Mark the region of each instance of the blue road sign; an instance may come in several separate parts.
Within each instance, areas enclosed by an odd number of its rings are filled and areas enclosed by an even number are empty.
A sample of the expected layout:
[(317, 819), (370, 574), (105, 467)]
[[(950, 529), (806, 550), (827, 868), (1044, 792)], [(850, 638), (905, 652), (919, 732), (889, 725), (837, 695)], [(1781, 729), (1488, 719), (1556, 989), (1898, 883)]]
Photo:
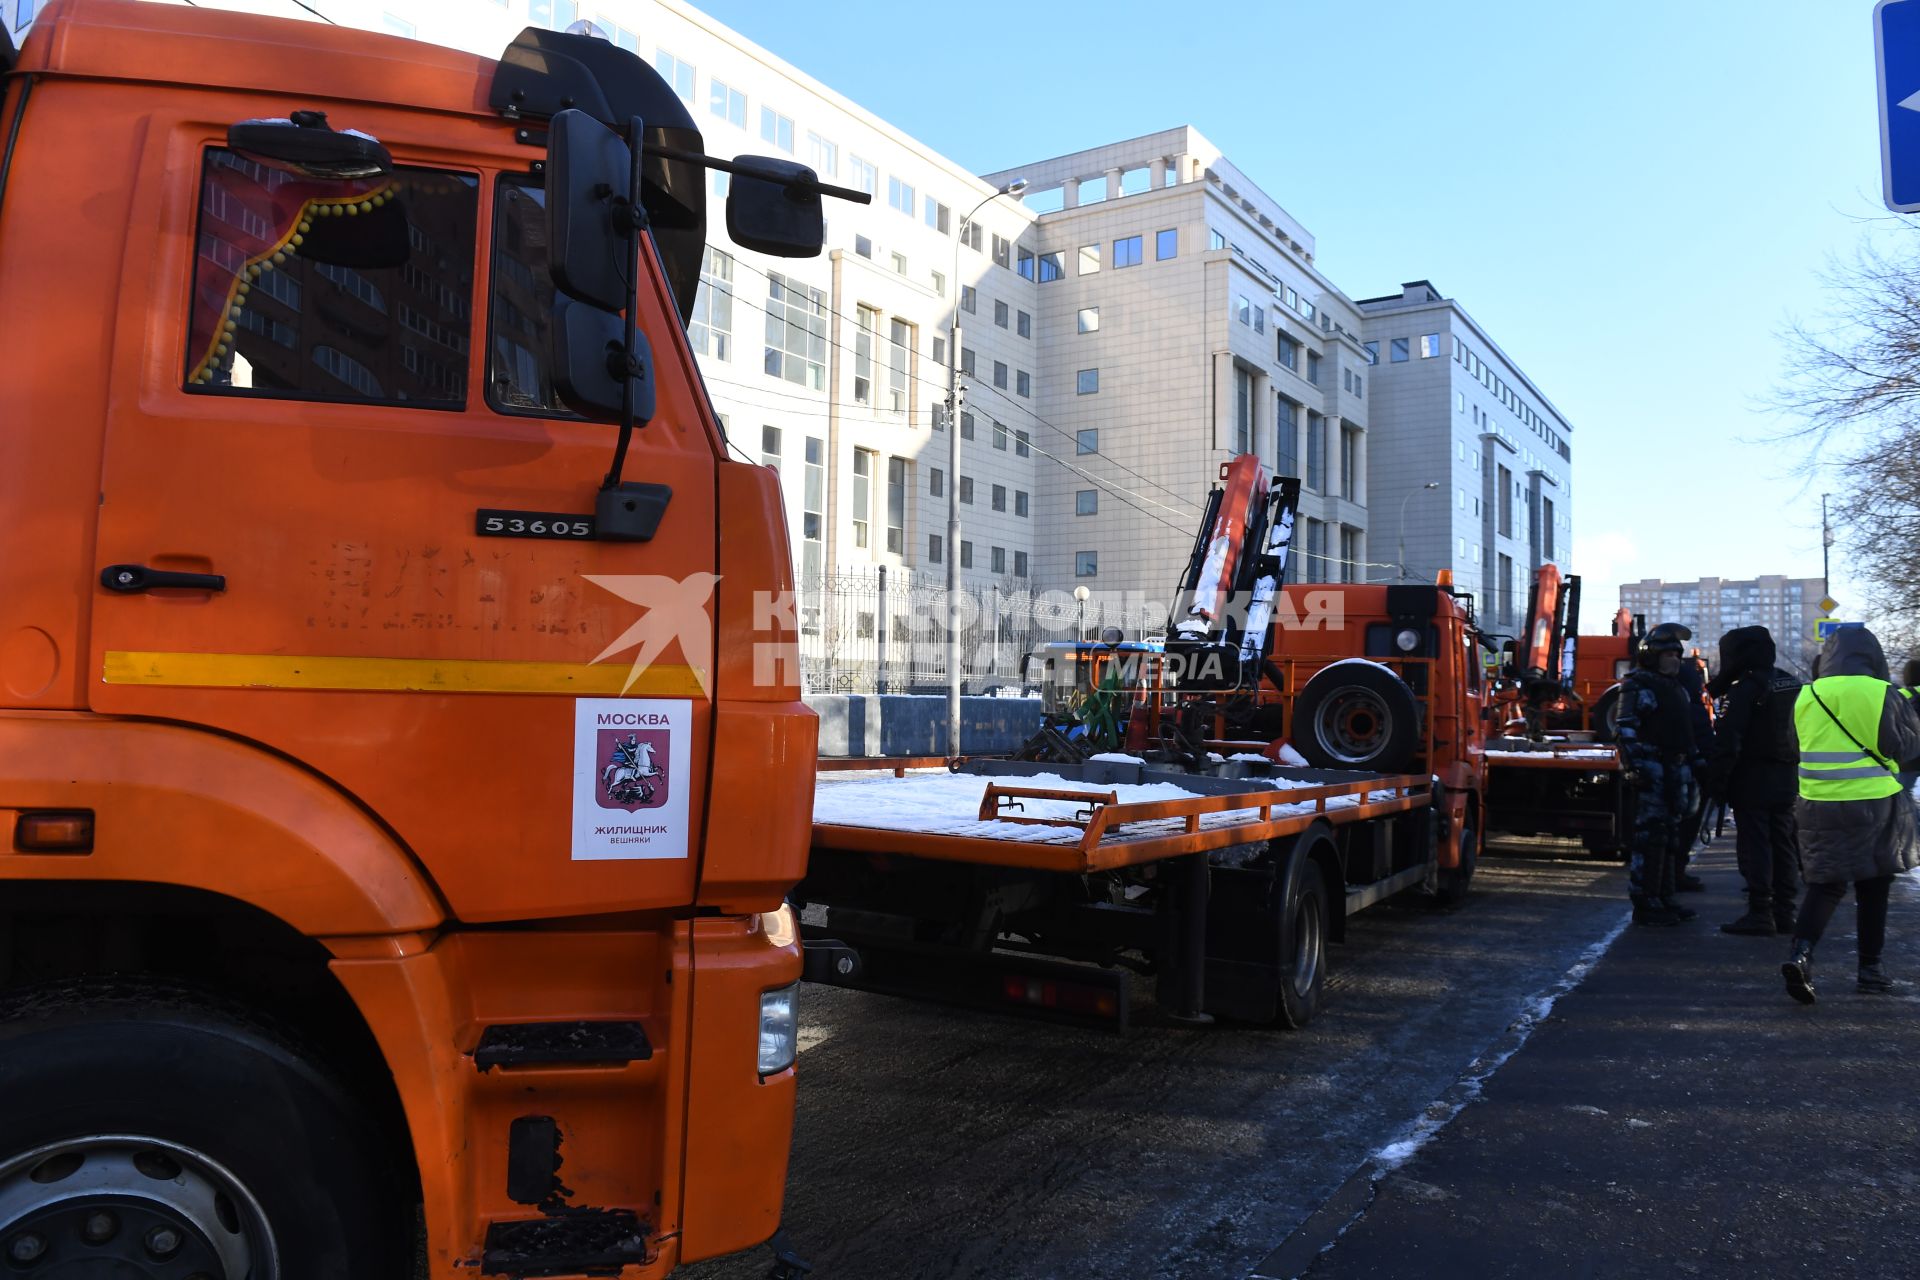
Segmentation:
[(1920, 0), (1880, 0), (1874, 10), (1874, 22), (1884, 197), (1887, 207), (1897, 212), (1920, 212)]

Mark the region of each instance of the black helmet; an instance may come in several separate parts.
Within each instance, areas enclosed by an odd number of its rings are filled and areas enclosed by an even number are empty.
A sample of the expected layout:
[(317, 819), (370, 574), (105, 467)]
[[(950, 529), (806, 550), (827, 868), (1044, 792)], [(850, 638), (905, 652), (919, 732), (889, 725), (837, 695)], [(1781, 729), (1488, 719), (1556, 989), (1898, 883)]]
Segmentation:
[(1692, 639), (1692, 631), (1681, 623), (1666, 622), (1653, 627), (1642, 639), (1638, 655), (1639, 665), (1649, 669), (1657, 669), (1660, 657), (1665, 654), (1681, 655), (1685, 650), (1685, 641)]

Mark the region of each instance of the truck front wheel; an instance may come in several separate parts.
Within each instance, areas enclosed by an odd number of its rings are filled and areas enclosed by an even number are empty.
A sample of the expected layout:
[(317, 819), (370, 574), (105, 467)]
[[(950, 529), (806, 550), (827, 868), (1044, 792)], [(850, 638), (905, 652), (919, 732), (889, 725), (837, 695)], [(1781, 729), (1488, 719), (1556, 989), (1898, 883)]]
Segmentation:
[(1279, 983), (1279, 1020), (1284, 1027), (1297, 1029), (1305, 1026), (1319, 1011), (1322, 1004), (1327, 967), (1328, 909), (1323, 873), (1317, 862), (1305, 857), (1290, 880), (1280, 928)]
[(386, 1280), (406, 1274), (411, 1200), (364, 1108), (291, 1040), (241, 1007), (186, 988), (134, 978), (66, 981), (0, 996), (0, 1261), (33, 1273), (75, 1273), (251, 1280), (336, 1276)]

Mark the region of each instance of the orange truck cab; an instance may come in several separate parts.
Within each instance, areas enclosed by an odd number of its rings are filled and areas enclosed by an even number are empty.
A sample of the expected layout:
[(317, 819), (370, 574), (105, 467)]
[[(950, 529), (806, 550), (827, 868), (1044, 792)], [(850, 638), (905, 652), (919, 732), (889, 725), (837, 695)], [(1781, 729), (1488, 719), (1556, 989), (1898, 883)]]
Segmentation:
[[(773, 475), (730, 460), (686, 337), (706, 235), (704, 148), (685, 108), (648, 65), (603, 41), (528, 29), (498, 62), (382, 35), (219, 11), (108, 0), (55, 0), (17, 51), (0, 39), (0, 342), (14, 355), (0, 409), (0, 1270), (207, 1278), (654, 1275), (766, 1240), (778, 1227), (795, 1094), (793, 995), (802, 960), (784, 896), (805, 866), (816, 731), (790, 660), (790, 555)], [(729, 227), (794, 253), (818, 252), (818, 195), (807, 171), (736, 163)]]

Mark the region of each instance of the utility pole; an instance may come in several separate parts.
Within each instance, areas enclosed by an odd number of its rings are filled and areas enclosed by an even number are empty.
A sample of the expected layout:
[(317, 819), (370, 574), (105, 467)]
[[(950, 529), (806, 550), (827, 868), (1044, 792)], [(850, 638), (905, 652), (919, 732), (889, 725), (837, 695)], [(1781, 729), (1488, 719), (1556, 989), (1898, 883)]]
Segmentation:
[(1829, 554), (1833, 539), (1828, 519), (1828, 494), (1822, 494), (1822, 523), (1823, 599), (1832, 599), (1829, 576)]
[(1028, 185), (1024, 177), (1011, 181), (980, 201), (960, 222), (954, 248), (953, 273), (950, 282), (954, 299), (949, 332), (947, 391), (945, 413), (949, 443), (946, 493), (949, 510), (945, 547), (947, 614), (946, 658), (948, 683), (947, 755), (950, 760), (961, 756), (961, 707), (962, 665), (960, 627), (960, 517), (959, 513), (960, 461), (960, 416), (963, 393), (958, 381), (961, 342), (960, 307), (963, 289), (958, 270), (960, 241), (964, 239), (975, 215), (991, 201), (1004, 195), (1018, 196)]

